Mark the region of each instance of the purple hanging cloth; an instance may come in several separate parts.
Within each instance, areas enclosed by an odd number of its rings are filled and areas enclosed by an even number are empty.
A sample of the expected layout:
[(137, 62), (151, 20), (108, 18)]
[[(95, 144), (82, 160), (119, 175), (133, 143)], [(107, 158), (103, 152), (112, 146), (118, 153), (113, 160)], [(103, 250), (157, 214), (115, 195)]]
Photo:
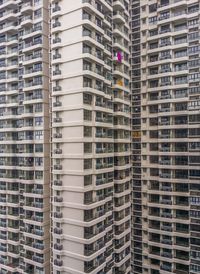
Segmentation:
[(117, 58), (120, 63), (122, 62), (122, 56), (121, 52), (117, 52)]

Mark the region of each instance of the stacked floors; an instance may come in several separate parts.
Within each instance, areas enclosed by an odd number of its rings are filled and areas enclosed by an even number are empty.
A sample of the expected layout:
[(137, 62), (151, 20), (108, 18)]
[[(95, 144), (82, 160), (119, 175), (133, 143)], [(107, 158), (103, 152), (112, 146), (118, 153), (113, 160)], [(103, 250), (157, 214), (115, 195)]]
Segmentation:
[(51, 91), (52, 101), (52, 141), (52, 259), (52, 273), (69, 273), (93, 273), (97, 274), (110, 273), (122, 274), (130, 273), (130, 188), (131, 176), (130, 145), (131, 141), (129, 73), (129, 36), (128, 13), (128, 1), (119, 1), (69, 0), (66, 6), (66, 0), (51, 1), (51, 67), (52, 87)]
[(48, 118), (49, 114), (48, 105), (49, 98), (48, 89), (49, 85), (48, 58), (48, 4), (45, 0), (23, 1), (17, 0), (9, 1), (1, 0), (0, 5), (0, 116), (0, 231), (0, 273), (49, 273), (50, 258), (49, 245), (49, 216), (50, 212), (49, 205), (49, 144), (49, 125)]
[(132, 91), (132, 159), (133, 169), (132, 192), (132, 240), (132, 273), (142, 273), (142, 201), (141, 192), (142, 188), (141, 181), (141, 87), (140, 83), (141, 73), (141, 63), (140, 56), (141, 52), (140, 39), (140, 0), (132, 0), (130, 4), (131, 36), (131, 71), (132, 79), (131, 77)]
[(200, 269), (199, 263), (200, 253), (199, 243), (200, 236), (199, 232), (200, 228), (200, 173), (199, 169), (200, 159), (200, 130), (199, 126), (200, 92), (199, 82), (200, 78), (199, 67), (200, 62), (199, 23), (199, 1), (154, 0), (152, 1), (141, 1), (141, 68), (142, 74), (141, 78), (142, 112), (142, 146), (141, 150), (142, 160), (143, 228), (143, 273), (160, 274), (175, 273), (180, 274), (199, 273)]

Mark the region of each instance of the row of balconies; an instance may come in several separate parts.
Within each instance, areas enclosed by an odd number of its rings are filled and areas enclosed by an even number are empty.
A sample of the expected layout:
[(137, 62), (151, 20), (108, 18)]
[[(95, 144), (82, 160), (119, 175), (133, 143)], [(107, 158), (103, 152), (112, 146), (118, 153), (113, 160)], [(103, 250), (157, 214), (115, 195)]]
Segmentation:
[[(162, 238), (162, 240), (159, 234), (156, 235), (159, 235), (155, 237), (151, 236), (150, 237), (149, 241), (154, 242), (160, 244), (162, 244), (169, 245), (169, 249), (173, 248), (173, 251), (176, 252), (176, 248), (172, 247), (172, 245), (174, 246), (176, 245), (178, 249), (179, 245), (181, 247), (189, 247), (189, 243), (188, 239), (185, 239), (182, 237), (174, 237), (174, 241), (171, 236), (166, 237), (168, 238)], [(184, 241), (182, 240), (184, 239)]]
[(84, 221), (87, 222), (91, 222), (91, 221), (101, 217), (104, 216), (105, 216), (106, 213), (112, 210), (111, 208), (105, 209), (101, 206), (101, 207), (98, 211), (94, 210), (90, 210), (83, 212), (85, 213), (84, 217)]
[(34, 234), (34, 235), (43, 237), (44, 235), (44, 231), (42, 229), (38, 229), (32, 228), (29, 226), (25, 227), (25, 230), (23, 230), (27, 233)]
[(33, 214), (26, 214), (24, 218), (24, 219), (33, 220), (31, 221), (41, 222), (39, 223), (43, 222), (43, 216), (41, 216), (36, 213), (35, 214), (34, 216), (34, 212), (31, 213)]
[(188, 200), (183, 201), (185, 200), (183, 198), (182, 200), (178, 199), (177, 197), (173, 203), (173, 200), (169, 199), (157, 199), (157, 200), (153, 198), (151, 199), (150, 197), (149, 202), (150, 203), (156, 204), (160, 205), (158, 204), (162, 205), (160, 204), (168, 205), (172, 205), (174, 209), (177, 205), (177, 207), (181, 206), (188, 207), (189, 205), (189, 204)]
[(172, 57), (172, 55), (171, 54), (167, 54), (162, 56), (162, 55), (159, 56), (157, 55), (149, 57), (149, 63), (154, 63), (159, 62), (165, 60), (167, 62), (166, 60), (170, 59), (171, 60), (172, 58), (174, 59), (183, 58), (187, 60), (188, 56), (187, 51), (180, 51), (180, 53), (174, 52), (173, 57)]
[[(189, 188), (188, 184), (185, 184), (185, 183), (181, 185), (182, 184), (175, 183), (177, 184), (173, 185), (169, 183), (166, 186), (166, 184), (159, 186), (159, 184), (152, 183), (149, 187), (149, 190), (170, 192), (189, 192)], [(174, 194), (178, 195), (176, 193)]]
[[(189, 234), (189, 225), (184, 225), (180, 223), (177, 222), (177, 220), (175, 220), (175, 224), (174, 225), (171, 223), (166, 224), (166, 221), (159, 221), (154, 224), (154, 221), (150, 221), (149, 229), (156, 230), (157, 233), (164, 231), (167, 232), (174, 232), (186, 234)], [(161, 231), (159, 230), (163, 230)]]
[(27, 241), (24, 242), (25, 247), (26, 245), (36, 249), (43, 250), (44, 250), (45, 246), (43, 243), (36, 242), (38, 241), (36, 240), (35, 242), (28, 240), (31, 238), (27, 238)]
[(172, 170), (164, 168), (165, 169), (160, 169), (160, 173), (159, 174), (159, 169), (151, 169), (150, 167), (150, 176), (163, 178), (166, 179), (188, 179), (188, 178), (196, 180), (197, 178), (197, 181), (200, 176), (199, 172), (195, 168), (195, 170), (191, 168), (190, 170), (180, 169), (178, 169)]
[(166, 81), (163, 82), (158, 80), (153, 81), (149, 81), (149, 86), (147, 87), (151, 89), (154, 88), (158, 88), (164, 86), (182, 85), (188, 84), (189, 81), (185, 75), (185, 79), (183, 76), (184, 79), (182, 81), (182, 77), (181, 79), (176, 79), (178, 80), (174, 79), (173, 81), (168, 81), (164, 82)]
[[(150, 211), (149, 214), (150, 216), (162, 218), (173, 219), (175, 220), (175, 218), (178, 223), (178, 219), (187, 221), (188, 219), (189, 221), (189, 216), (186, 214), (178, 214), (180, 213), (173, 214), (169, 212), (164, 212), (164, 210), (161, 214), (160, 211), (160, 210), (161, 209), (157, 208), (159, 210), (152, 212), (154, 211)], [(181, 211), (179, 210), (175, 210), (174, 208), (174, 211)]]
[(109, 95), (113, 94), (112, 93), (112, 88), (111, 90), (110, 85), (108, 85), (104, 83), (96, 83), (98, 82), (93, 80), (95, 79), (87, 78), (88, 79), (84, 78), (83, 83), (83, 88), (88, 88), (95, 89)]
[(163, 73), (176, 72), (189, 70), (190, 69), (186, 66), (178, 66), (178, 68), (175, 64), (173, 68), (167, 67), (169, 68), (162, 68), (162, 66), (160, 70), (157, 68), (151, 69), (149, 70), (149, 74), (150, 76), (155, 75), (157, 75), (154, 77), (158, 78), (159, 77), (163, 77), (159, 75), (159, 73)]
[(102, 249), (103, 249), (103, 248), (105, 245), (104, 241), (100, 241), (100, 240), (99, 238), (98, 243), (99, 244), (95, 243), (88, 245), (84, 245), (84, 255), (86, 256), (90, 256), (96, 252)]
[(107, 193), (100, 195), (99, 195), (95, 197), (90, 196), (92, 197), (85, 197), (84, 200), (84, 204), (87, 205), (98, 202), (104, 200), (108, 197), (112, 196), (112, 193), (108, 193), (107, 191)]
[[(151, 247), (149, 252), (154, 255), (163, 257), (179, 259), (181, 260), (188, 261), (189, 259), (189, 252), (180, 250), (173, 250), (175, 251), (174, 253), (174, 255), (170, 249), (169, 249), (166, 251), (162, 251), (162, 250), (161, 248), (157, 247)], [(163, 249), (164, 250), (165, 250), (167, 249)]]
[[(104, 14), (105, 9), (104, 5), (97, 5), (95, 1), (93, 0), (82, 0), (82, 3), (85, 4), (90, 4), (93, 8), (97, 9), (100, 13)], [(107, 1), (106, 1), (111, 7), (111, 2), (109, 0)]]
[(98, 258), (98, 262), (97, 259), (87, 262), (84, 263), (84, 272), (87, 273), (91, 273), (93, 271), (99, 266), (105, 263), (105, 259), (103, 255), (100, 255)]
[(157, 94), (150, 95), (148, 99), (150, 101), (162, 100), (171, 99), (178, 99), (180, 100), (186, 97), (188, 97), (187, 90), (186, 91), (181, 94), (182, 95), (177, 94), (171, 95), (170, 93), (161, 95), (160, 96)]

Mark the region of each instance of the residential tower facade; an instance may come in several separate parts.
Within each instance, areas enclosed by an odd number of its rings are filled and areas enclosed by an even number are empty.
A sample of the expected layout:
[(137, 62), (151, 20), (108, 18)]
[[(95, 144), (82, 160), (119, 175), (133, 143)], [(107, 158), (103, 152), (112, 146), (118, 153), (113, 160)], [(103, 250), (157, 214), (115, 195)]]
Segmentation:
[(131, 53), (130, 57), (131, 63), (131, 78), (132, 100), (132, 163), (133, 169), (132, 192), (132, 221), (131, 225), (132, 229), (132, 234), (131, 238), (132, 242), (131, 250), (132, 262), (132, 273), (142, 273), (142, 192), (141, 169), (141, 31), (140, 26), (141, 22), (140, 15), (140, 0), (136, 1), (132, 0), (134, 1), (130, 1), (130, 17), (131, 39)]
[(66, 1), (51, 1), (51, 75), (52, 117), (51, 121), (52, 129), (52, 238), (52, 273), (56, 274), (89, 273), (101, 274), (106, 273), (130, 273), (130, 245), (131, 173), (131, 116), (129, 66), (129, 24), (128, 1), (120, 1), (68, 0), (66, 5)]
[(199, 244), (199, 207), (200, 175), (199, 166), (200, 162), (199, 139), (199, 117), (200, 96), (199, 81), (200, 77), (199, 70), (199, 52), (200, 48), (199, 31), (199, 1), (179, 1), (175, 0), (147, 1), (140, 1), (141, 31), (141, 146), (142, 196), (143, 260), (142, 273), (160, 274), (175, 273), (179, 274), (194, 273), (199, 273), (200, 269), (199, 262), (200, 255)]
[(50, 138), (49, 121), (49, 48), (48, 2), (39, 0), (29, 1), (11, 1), (1, 0), (0, 5), (0, 126), (0, 273), (50, 273), (50, 174), (49, 170), (50, 162), (50, 153), (49, 142)]

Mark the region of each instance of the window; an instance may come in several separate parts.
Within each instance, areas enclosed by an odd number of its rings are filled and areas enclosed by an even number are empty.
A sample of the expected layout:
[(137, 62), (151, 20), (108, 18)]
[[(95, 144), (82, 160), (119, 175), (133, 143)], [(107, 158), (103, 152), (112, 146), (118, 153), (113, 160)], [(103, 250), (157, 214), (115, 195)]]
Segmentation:
[(199, 67), (200, 65), (200, 60), (198, 59), (193, 60), (189, 61), (189, 66), (190, 68)]
[(41, 144), (35, 144), (35, 152), (38, 153), (42, 153), (43, 151), (43, 145)]
[(152, 13), (157, 11), (157, 4), (156, 3), (154, 4), (149, 5), (149, 13)]
[(200, 78), (200, 73), (193, 73), (195, 74), (190, 74), (189, 76), (189, 80), (194, 80), (192, 81), (196, 80), (199, 80)]
[(193, 13), (199, 11), (199, 4), (198, 4), (196, 5), (195, 5), (188, 7), (188, 13)]
[(43, 81), (42, 80), (42, 76), (37, 76), (39, 77), (35, 77), (34, 80), (34, 85), (42, 85)]
[(160, 13), (159, 21), (160, 20), (168, 19), (170, 16), (170, 12), (168, 11), (167, 11)]
[(170, 77), (168, 76), (164, 76), (166, 77), (161, 77), (161, 84), (165, 84), (170, 82)]
[(187, 29), (187, 24), (185, 23), (181, 23), (183, 24), (179, 24), (175, 26), (174, 27), (174, 31), (178, 31)]
[(40, 103), (34, 105), (35, 111), (36, 112), (42, 112), (43, 109), (43, 105)]
[(83, 96), (83, 103), (86, 104), (91, 105), (92, 103), (92, 96), (93, 95), (89, 94), (84, 93)]
[(149, 46), (150, 49), (153, 49), (158, 48), (158, 42), (153, 42), (155, 43), (150, 43)]
[[(149, 33), (150, 36), (154, 36), (158, 34), (158, 30), (156, 29), (152, 30), (150, 30)], [(146, 34), (145, 33), (145, 35), (146, 35)]]
[(43, 164), (43, 158), (39, 157), (35, 157), (35, 166), (42, 166)]
[(41, 44), (42, 42), (42, 36), (40, 35), (35, 37), (34, 36), (34, 40), (33, 43), (36, 44)]
[(84, 27), (83, 30), (83, 36), (90, 36), (90, 38), (92, 34), (91, 30), (88, 29)]
[(189, 40), (194, 40), (199, 38), (199, 32), (193, 32), (195, 33), (190, 33), (188, 36)]
[(153, 24), (157, 22), (157, 16), (152, 16), (154, 17), (149, 17), (149, 24)]
[(200, 100), (195, 100), (197, 101), (192, 101), (188, 103), (188, 108), (189, 110), (193, 110), (200, 109)]
[(161, 54), (161, 58), (164, 58), (162, 59), (169, 57), (170, 55), (170, 50), (165, 50), (167, 51), (162, 51)]
[(92, 159), (84, 159), (84, 169), (91, 169), (92, 167)]
[(86, 110), (84, 110), (84, 121), (91, 121), (92, 119), (92, 111)]
[(42, 16), (42, 9), (37, 9), (39, 10), (34, 11), (34, 18), (36, 19), (37, 18), (41, 18)]
[(35, 131), (35, 140), (42, 140), (43, 138), (43, 131), (39, 130), (41, 131)]
[(200, 50), (200, 46), (193, 46), (189, 48), (188, 51), (189, 54), (194, 54), (199, 52)]
[(41, 71), (42, 69), (42, 63), (38, 63), (34, 64), (34, 72)]
[(169, 24), (161, 26), (160, 33), (165, 33), (170, 31), (171, 29), (170, 30), (170, 25)]
[(43, 117), (35, 117), (35, 126), (42, 126), (43, 124)]
[(89, 78), (84, 77), (83, 83), (83, 87), (92, 87), (92, 80)]
[(35, 7), (37, 5), (39, 5), (41, 4), (41, 0), (34, 0)]
[(170, 37), (164, 37), (166, 38), (161, 38), (160, 42), (160, 46), (165, 46), (171, 44), (170, 39)]
[(35, 171), (35, 179), (43, 179), (43, 172), (41, 171)]
[(162, 64), (161, 67), (161, 71), (162, 73), (171, 71), (170, 64)]
[(175, 95), (175, 98), (182, 98), (187, 96), (187, 89), (179, 89), (174, 91)]
[(187, 50), (186, 49), (184, 50), (176, 51), (175, 54), (175, 58), (177, 58), (187, 56)]
[(33, 28), (35, 31), (40, 30), (42, 30), (42, 26), (41, 22), (34, 24), (34, 28)]
[(92, 137), (92, 128), (90, 127), (84, 127), (84, 137)]
[(84, 143), (84, 153), (92, 153), (92, 144), (90, 143)]
[(189, 21), (188, 22), (188, 26), (198, 25), (199, 19), (197, 18)]

